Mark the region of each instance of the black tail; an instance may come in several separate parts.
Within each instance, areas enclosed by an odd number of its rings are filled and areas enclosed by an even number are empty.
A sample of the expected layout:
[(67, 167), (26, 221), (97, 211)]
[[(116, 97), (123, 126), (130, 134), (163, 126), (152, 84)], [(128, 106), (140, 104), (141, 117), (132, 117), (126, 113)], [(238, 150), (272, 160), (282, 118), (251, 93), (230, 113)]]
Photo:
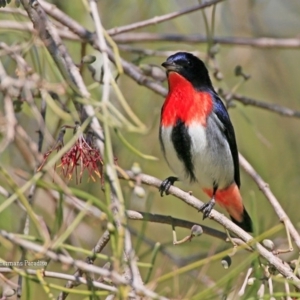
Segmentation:
[(252, 221), (250, 217), (245, 208), (244, 207), (243, 214), (243, 220), (240, 222), (236, 220), (232, 217), (231, 218), (232, 221), (237, 225), (247, 232), (253, 232)]

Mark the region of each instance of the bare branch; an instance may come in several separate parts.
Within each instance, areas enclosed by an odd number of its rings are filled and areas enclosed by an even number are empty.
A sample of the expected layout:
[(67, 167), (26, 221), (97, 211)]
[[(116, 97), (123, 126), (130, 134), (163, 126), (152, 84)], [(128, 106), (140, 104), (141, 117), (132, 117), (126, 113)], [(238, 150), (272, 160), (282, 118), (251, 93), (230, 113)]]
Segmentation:
[[(108, 231), (105, 231), (104, 233), (99, 240), (96, 245), (92, 250), (94, 254), (101, 253), (101, 252), (105, 247), (109, 241), (110, 239), (110, 235)], [(80, 281), (74, 281), (73, 278), (70, 278), (65, 286), (65, 287), (70, 288), (77, 287), (80, 283), (84, 283)], [(62, 291), (59, 295), (57, 299), (60, 300), (64, 300), (68, 296), (68, 292)], [(93, 264), (95, 260), (96, 256), (91, 256), (86, 258), (85, 262), (89, 264)], [(73, 276), (75, 278), (79, 278), (81, 277), (83, 273), (81, 269), (77, 269)]]
[(14, 140), (15, 136), (15, 125), (17, 124), (17, 120), (15, 116), (12, 99), (11, 99), (9, 95), (5, 95), (4, 98), (4, 108), (6, 121), (5, 132), (5, 136), (3, 140), (0, 144), (0, 153), (3, 152), (6, 147)]
[[(212, 43), (217, 43), (222, 45), (233, 46), (246, 46), (256, 48), (283, 48), (292, 49), (300, 47), (300, 38), (270, 38), (266, 37), (258, 38), (228, 37), (217, 37), (216, 36), (212, 37)], [(117, 35), (113, 37), (115, 42), (125, 44), (132, 43), (155, 42), (166, 42), (183, 43), (200, 44), (208, 42), (208, 38), (204, 35), (191, 35), (193, 36), (174, 34), (162, 34), (143, 32), (145, 33), (129, 33)]]
[(139, 22), (130, 24), (130, 25), (120, 27), (107, 30), (107, 33), (112, 36), (118, 34), (141, 28), (148, 26), (153, 25), (173, 19), (181, 16), (187, 14), (197, 11), (216, 4), (225, 0), (213, 0), (211, 1), (205, 1), (205, 2), (195, 6), (176, 12), (171, 13), (164, 15)]
[[(275, 267), (284, 277), (288, 278), (293, 279), (293, 284), (300, 287), (300, 279), (294, 274), (292, 269), (280, 259), (272, 253), (267, 250), (259, 243), (255, 241), (251, 235), (247, 233), (223, 215), (215, 210), (211, 211), (210, 218), (214, 220), (236, 235), (249, 245), (253, 245), (260, 255), (269, 261), (269, 263)], [(198, 210), (204, 203), (198, 199), (186, 192), (185, 192), (174, 186), (171, 186), (168, 192), (172, 195), (179, 199), (190, 206)], [(139, 174), (139, 179), (142, 183), (159, 188), (162, 182), (156, 178), (148, 175), (143, 174)], [(130, 179), (134, 181), (136, 180), (134, 174), (130, 171), (126, 172)]]
[(245, 171), (249, 174), (254, 181), (255, 181), (259, 188), (268, 200), (273, 207), (281, 222), (284, 222), (285, 226), (287, 226), (288, 229), (298, 248), (299, 250), (300, 248), (300, 235), (281, 206), (279, 202), (274, 195), (270, 189), (268, 184), (265, 182), (263, 180), (259, 175), (244, 157), (240, 154), (239, 153), (239, 158), (240, 164)]
[[(72, 275), (67, 274), (63, 273), (48, 271), (43, 271), (43, 276), (46, 277), (60, 279), (68, 280), (70, 282), (74, 283), (74, 286), (81, 284), (89, 285), (91, 284), (95, 287), (100, 289), (109, 291), (110, 292), (117, 293), (117, 289), (115, 287), (92, 280), (88, 280), (85, 278), (76, 274)], [(16, 273), (22, 274), (25, 272), (21, 269), (15, 268), (14, 269), (5, 267), (0, 267), (0, 273), (7, 273), (5, 274)], [(31, 275), (36, 275), (39, 270), (31, 269), (26, 269), (26, 274)]]
[(237, 94), (234, 94), (230, 95), (230, 93), (223, 92), (219, 94), (225, 98), (228, 94), (231, 101), (231, 99), (233, 99), (245, 105), (249, 105), (257, 107), (278, 113), (280, 115), (290, 117), (300, 118), (300, 111), (293, 110), (289, 108), (276, 104), (264, 102), (251, 98)]
[(172, 225), (175, 227), (180, 227), (188, 229), (191, 229), (193, 225), (200, 225), (202, 228), (204, 233), (211, 236), (215, 237), (224, 241), (228, 238), (226, 234), (222, 232), (209, 227), (202, 224), (185, 220), (163, 215), (144, 212), (140, 212), (131, 210), (127, 210), (126, 213), (129, 219), (132, 220), (142, 220), (155, 223), (166, 224)]

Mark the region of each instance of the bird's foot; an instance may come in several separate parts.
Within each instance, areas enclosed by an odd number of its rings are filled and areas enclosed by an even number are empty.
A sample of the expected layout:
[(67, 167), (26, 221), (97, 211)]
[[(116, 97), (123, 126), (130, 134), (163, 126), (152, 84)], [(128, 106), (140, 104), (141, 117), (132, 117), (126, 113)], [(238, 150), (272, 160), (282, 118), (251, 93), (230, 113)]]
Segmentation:
[(213, 197), (211, 200), (200, 207), (201, 208), (198, 210), (203, 212), (203, 220), (208, 217), (209, 217), (210, 214), (215, 204), (215, 200)]
[(171, 176), (169, 177), (162, 181), (162, 182), (159, 188), (160, 195), (163, 196), (164, 192), (167, 196), (168, 195), (168, 191), (170, 187), (174, 184), (174, 182), (178, 181), (178, 178), (173, 176)]

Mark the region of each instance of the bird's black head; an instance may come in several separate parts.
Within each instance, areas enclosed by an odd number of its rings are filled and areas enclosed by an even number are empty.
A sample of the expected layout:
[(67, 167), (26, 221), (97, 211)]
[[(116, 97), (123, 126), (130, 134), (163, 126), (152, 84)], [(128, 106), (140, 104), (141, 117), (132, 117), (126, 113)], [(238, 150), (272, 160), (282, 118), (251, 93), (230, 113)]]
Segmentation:
[(202, 90), (200, 89), (213, 88), (212, 84), (206, 67), (202, 60), (190, 53), (184, 52), (179, 52), (172, 55), (167, 58), (166, 62), (162, 63), (162, 66), (167, 69), (167, 73), (171, 72), (175, 72), (179, 74), (188, 80), (197, 89)]

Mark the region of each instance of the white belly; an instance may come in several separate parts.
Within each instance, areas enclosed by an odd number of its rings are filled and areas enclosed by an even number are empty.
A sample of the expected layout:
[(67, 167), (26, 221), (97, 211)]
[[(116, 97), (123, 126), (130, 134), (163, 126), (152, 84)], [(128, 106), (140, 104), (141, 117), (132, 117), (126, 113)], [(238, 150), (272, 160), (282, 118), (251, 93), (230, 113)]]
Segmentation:
[[(206, 129), (202, 126), (197, 123), (189, 126), (188, 133), (191, 138), (191, 154), (194, 167), (194, 174), (199, 185), (203, 188), (211, 188), (211, 190), (216, 183), (220, 190), (230, 185), (234, 179), (234, 168), (233, 161), (229, 145), (219, 128), (213, 128), (217, 125), (213, 125)], [(189, 178), (184, 164), (178, 157), (172, 142), (171, 137), (173, 127), (163, 127), (161, 130), (161, 136), (165, 152), (165, 157), (170, 167), (180, 180), (188, 181)]]

